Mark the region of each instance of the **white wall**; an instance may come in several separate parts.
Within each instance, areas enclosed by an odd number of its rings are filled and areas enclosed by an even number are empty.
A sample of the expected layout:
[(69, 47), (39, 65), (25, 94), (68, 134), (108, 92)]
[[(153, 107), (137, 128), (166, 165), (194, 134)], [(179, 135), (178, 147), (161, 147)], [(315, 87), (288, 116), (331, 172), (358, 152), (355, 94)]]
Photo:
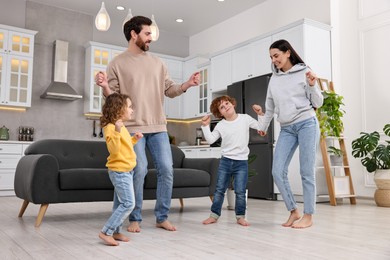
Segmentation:
[(308, 1), (306, 0), (269, 0), (231, 18), (196, 35), (190, 37), (190, 55), (205, 55), (225, 49), (255, 37), (269, 32), (301, 19), (304, 18), (309, 18), (326, 24), (330, 24), (330, 0), (324, 0)]

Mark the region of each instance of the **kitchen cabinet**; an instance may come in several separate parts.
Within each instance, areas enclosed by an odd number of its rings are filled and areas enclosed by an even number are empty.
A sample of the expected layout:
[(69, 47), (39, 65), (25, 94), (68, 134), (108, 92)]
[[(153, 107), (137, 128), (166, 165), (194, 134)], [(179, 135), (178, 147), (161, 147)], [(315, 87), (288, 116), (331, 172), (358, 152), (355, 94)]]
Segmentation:
[(14, 178), (16, 167), (20, 159), (24, 154), (25, 149), (32, 143), (30, 142), (23, 142), (1, 141), (0, 144), (0, 196), (5, 196), (14, 195)]
[(271, 36), (269, 36), (264, 38), (256, 40), (241, 47), (236, 48), (231, 51), (232, 75), (232, 83), (263, 75), (271, 72), (271, 61), (269, 55), (269, 48), (272, 42)]
[(88, 42), (86, 46), (86, 55), (85, 86), (85, 92), (84, 113), (93, 113), (100, 114), (103, 103), (104, 105), (104, 100), (102, 90), (99, 86), (95, 84), (95, 78), (96, 74), (100, 71), (106, 71), (106, 67), (112, 59), (125, 50), (125, 48), (111, 45), (103, 44), (95, 42)]
[(34, 47), (34, 36), (38, 32), (4, 25), (0, 25), (0, 105), (20, 107), (31, 107), (32, 80)]
[(186, 158), (221, 158), (221, 148), (219, 147), (199, 146), (192, 146), (188, 147), (179, 147), (184, 153)]
[(230, 50), (229, 52), (223, 53), (218, 55), (211, 58), (210, 73), (211, 84), (210, 85), (210, 92), (214, 93), (217, 92), (221, 91), (225, 91), (227, 90), (227, 86), (232, 84), (232, 55)]

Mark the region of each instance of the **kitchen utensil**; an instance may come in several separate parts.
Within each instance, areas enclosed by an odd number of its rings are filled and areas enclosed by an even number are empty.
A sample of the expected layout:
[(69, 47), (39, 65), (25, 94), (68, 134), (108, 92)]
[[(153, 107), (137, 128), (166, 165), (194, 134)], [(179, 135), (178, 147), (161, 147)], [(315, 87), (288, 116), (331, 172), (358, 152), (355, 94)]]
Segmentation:
[(7, 128), (3, 125), (4, 126), (0, 128), (0, 140), (9, 140), (9, 129)]
[(96, 126), (96, 122), (97, 121), (93, 120), (93, 135), (92, 133), (93, 137), (97, 137), (96, 130), (95, 131)]
[(101, 127), (100, 130), (99, 137), (102, 138), (103, 138), (103, 131)]

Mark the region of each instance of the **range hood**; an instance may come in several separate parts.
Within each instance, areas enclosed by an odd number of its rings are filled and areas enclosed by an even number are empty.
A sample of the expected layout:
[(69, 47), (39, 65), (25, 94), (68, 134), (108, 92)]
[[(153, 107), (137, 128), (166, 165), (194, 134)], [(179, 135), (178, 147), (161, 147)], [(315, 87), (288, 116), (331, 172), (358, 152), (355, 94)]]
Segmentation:
[(53, 67), (52, 82), (46, 90), (40, 97), (43, 98), (53, 99), (68, 100), (72, 101), (73, 100), (80, 99), (83, 97), (77, 93), (67, 82), (68, 58), (68, 42), (63, 41), (59, 40), (54, 41), (53, 56)]

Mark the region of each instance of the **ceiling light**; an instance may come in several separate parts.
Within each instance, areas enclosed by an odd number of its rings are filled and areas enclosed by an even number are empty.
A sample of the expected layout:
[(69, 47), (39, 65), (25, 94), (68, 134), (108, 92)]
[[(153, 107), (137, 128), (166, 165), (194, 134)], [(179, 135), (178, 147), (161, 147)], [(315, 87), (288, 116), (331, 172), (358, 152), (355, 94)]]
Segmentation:
[(152, 13), (152, 19), (151, 17), (152, 23), (150, 27), (152, 35), (152, 41), (157, 41), (159, 37), (159, 29), (156, 22), (154, 18), (154, 16)]
[(98, 31), (107, 31), (110, 27), (111, 21), (110, 23), (110, 18), (106, 9), (105, 8), (104, 2), (102, 2), (101, 8), (96, 16), (95, 21), (95, 25)]
[(129, 7), (128, 13), (123, 22), (122, 27), (123, 27), (126, 22), (130, 20), (133, 16), (130, 8)]
[(126, 9), (122, 6), (116, 6), (116, 9), (120, 11), (122, 11)]
[(224, 0), (218, 0), (218, 2), (224, 2)]
[(177, 21), (175, 22), (182, 23), (184, 20), (180, 18), (179, 18), (175, 20)]

